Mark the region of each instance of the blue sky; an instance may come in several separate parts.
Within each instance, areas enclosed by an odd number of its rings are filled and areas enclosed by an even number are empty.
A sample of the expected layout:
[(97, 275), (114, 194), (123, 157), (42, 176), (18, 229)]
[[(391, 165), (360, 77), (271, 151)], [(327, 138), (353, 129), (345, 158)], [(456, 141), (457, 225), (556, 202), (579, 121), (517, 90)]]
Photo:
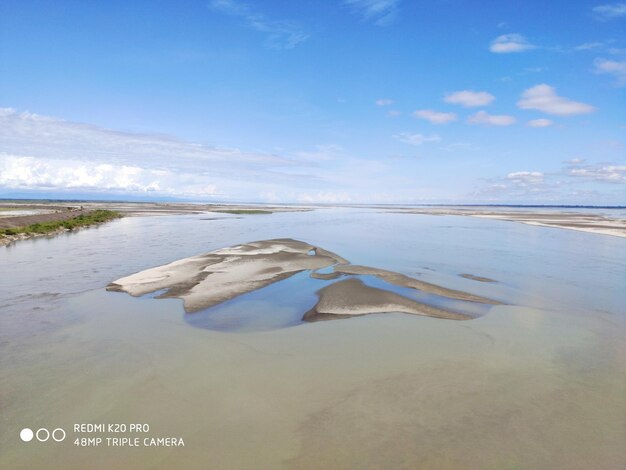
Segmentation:
[(0, 13), (0, 196), (135, 198), (182, 198), (200, 200), (279, 202), (498, 203), (626, 204), (626, 3), (594, 1), (495, 1), (326, 0), (317, 2), (213, 0), (198, 2), (148, 1), (108, 2), (1, 0)]

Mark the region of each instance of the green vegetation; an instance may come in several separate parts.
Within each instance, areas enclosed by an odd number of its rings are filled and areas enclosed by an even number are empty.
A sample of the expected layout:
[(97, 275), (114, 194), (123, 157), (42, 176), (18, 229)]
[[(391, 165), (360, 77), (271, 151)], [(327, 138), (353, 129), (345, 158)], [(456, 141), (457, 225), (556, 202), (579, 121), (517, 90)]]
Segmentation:
[(121, 217), (121, 214), (115, 211), (105, 210), (95, 210), (66, 220), (53, 221), (37, 223), (22, 227), (9, 228), (5, 229), (0, 229), (0, 235), (16, 235), (21, 233), (30, 234), (40, 234), (53, 232), (61, 228), (72, 230), (79, 227), (103, 223)]
[(226, 209), (222, 210), (216, 210), (212, 212), (216, 212), (232, 214), (272, 214), (272, 211), (265, 210), (249, 209)]

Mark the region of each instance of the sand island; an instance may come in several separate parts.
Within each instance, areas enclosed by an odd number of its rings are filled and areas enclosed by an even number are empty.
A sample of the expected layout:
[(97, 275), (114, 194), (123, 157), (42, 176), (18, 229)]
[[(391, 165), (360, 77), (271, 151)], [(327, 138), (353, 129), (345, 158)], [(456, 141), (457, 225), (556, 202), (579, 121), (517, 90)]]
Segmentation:
[[(303, 313), (302, 321), (313, 321), (344, 318), (375, 313), (400, 312), (446, 319), (467, 320), (475, 317), (468, 314), (420, 301), (389, 289), (369, 286), (363, 282), (363, 276), (372, 276), (393, 286), (457, 301), (495, 305), (501, 303), (495, 300), (421, 281), (403, 274), (371, 267), (354, 265), (339, 255), (305, 242), (292, 239), (271, 239), (238, 245), (179, 260), (118, 279), (108, 285), (107, 291), (121, 291), (137, 296), (163, 291), (156, 298), (178, 298), (182, 300), (186, 313), (192, 313), (209, 308), (226, 301), (285, 279), (301, 272), (308, 271), (311, 278), (330, 281), (326, 286), (317, 291), (318, 301), (309, 311)], [(324, 268), (331, 268), (332, 272), (320, 273)]]

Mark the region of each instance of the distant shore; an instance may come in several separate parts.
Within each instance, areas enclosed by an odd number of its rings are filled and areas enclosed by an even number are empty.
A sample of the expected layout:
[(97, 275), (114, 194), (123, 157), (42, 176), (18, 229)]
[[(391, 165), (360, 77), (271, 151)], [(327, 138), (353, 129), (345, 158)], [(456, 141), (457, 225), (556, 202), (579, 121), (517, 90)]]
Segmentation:
[(547, 211), (543, 208), (532, 209), (528, 208), (513, 210), (509, 207), (504, 208), (496, 207), (492, 208), (482, 207), (451, 207), (428, 207), (412, 208), (400, 207), (388, 210), (391, 212), (408, 214), (429, 215), (440, 215), (467, 216), (481, 218), (518, 222), (530, 225), (565, 229), (626, 238), (626, 220), (592, 213), (584, 209), (580, 212), (573, 212), (569, 209), (554, 211)]
[(101, 209), (87, 210), (81, 207), (68, 207), (59, 209), (40, 211), (34, 210), (27, 211), (23, 210), (14, 212), (30, 212), (26, 215), (11, 216), (12, 209), (3, 209), (0, 218), (0, 246), (5, 246), (17, 241), (44, 236), (50, 236), (87, 227), (104, 223), (122, 217), (119, 212)]
[[(566, 206), (562, 207), (542, 206), (438, 206), (384, 205), (370, 204), (356, 205), (308, 204), (304, 205), (278, 204), (226, 204), (175, 202), (51, 201), (0, 201), (0, 230), (44, 222), (62, 220), (97, 210), (115, 211), (124, 216), (154, 216), (217, 213), (241, 216), (264, 215), (281, 212), (299, 212), (328, 209), (335, 207), (357, 207), (392, 213), (423, 215), (439, 215), (466, 216), (515, 222), (538, 226), (580, 231), (601, 235), (626, 238), (626, 219), (620, 216), (612, 216), (596, 212), (599, 210), (606, 211), (620, 208)], [(0, 246), (42, 234), (13, 235), (10, 239), (0, 235)], [(11, 216), (11, 212), (22, 214), (18, 216)], [(59, 227), (58, 233), (68, 231)], [(42, 235), (53, 235), (53, 231)]]
[(173, 203), (92, 202), (39, 201), (0, 201), (0, 247), (19, 241), (38, 237), (51, 236), (103, 223), (124, 216), (155, 216), (197, 214), (212, 212), (235, 215), (265, 215), (277, 212), (298, 212), (314, 210), (313, 208), (304, 206), (244, 205)]

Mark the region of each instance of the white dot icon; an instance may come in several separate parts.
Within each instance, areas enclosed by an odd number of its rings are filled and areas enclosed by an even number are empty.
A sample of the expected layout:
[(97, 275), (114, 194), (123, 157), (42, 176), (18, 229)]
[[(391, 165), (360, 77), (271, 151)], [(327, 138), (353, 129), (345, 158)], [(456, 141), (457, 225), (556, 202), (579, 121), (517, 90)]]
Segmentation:
[(22, 441), (27, 442), (31, 441), (33, 439), (34, 435), (33, 431), (29, 428), (23, 428), (20, 433), (20, 437)]

